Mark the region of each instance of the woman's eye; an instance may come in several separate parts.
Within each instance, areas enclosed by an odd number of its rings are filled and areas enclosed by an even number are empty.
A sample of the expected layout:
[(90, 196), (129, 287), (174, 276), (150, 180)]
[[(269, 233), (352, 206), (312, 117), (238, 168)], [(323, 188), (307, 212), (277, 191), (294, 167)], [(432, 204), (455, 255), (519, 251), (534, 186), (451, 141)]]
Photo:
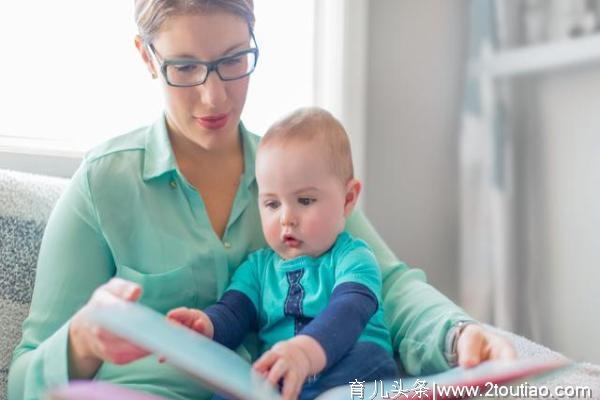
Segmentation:
[(197, 65), (193, 64), (183, 64), (181, 65), (176, 65), (175, 67), (178, 73), (189, 73), (193, 72), (197, 69)]
[(301, 205), (307, 206), (315, 202), (316, 200), (317, 199), (309, 198), (299, 198), (298, 201)]
[(224, 59), (226, 60), (221, 61), (221, 64), (228, 66), (232, 66), (240, 64), (242, 62), (242, 58), (240, 55), (239, 57), (235, 57)]

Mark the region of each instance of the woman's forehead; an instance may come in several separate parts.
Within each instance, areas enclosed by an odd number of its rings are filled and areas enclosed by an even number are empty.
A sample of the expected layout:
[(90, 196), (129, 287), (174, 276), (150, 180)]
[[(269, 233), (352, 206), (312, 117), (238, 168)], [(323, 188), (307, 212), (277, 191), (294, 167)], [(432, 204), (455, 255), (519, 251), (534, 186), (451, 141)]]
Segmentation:
[(162, 56), (166, 58), (195, 58), (203, 60), (211, 60), (222, 56), (238, 49), (248, 47), (250, 39), (250, 31), (245, 20), (239, 16), (222, 11), (213, 11), (205, 13), (197, 13), (189, 15), (173, 15), (166, 20), (156, 34), (152, 42)]

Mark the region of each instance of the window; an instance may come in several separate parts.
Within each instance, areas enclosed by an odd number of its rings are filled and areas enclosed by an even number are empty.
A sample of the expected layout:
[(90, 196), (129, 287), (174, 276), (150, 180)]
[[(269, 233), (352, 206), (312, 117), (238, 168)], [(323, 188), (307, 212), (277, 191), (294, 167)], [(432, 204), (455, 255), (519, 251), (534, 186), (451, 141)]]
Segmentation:
[[(151, 80), (133, 44), (136, 28), (133, 18), (133, 2), (120, 0), (97, 2), (64, 0), (60, 2), (9, 2), (0, 6), (0, 47), (2, 51), (2, 69), (0, 75), (0, 142), (15, 139), (54, 143), (59, 147), (63, 145), (82, 151), (108, 138), (150, 123), (156, 119), (163, 107), (159, 80)], [(261, 51), (257, 69), (252, 77), (246, 105), (242, 119), (250, 130), (261, 134), (271, 122), (296, 107), (313, 103), (313, 59), (314, 1), (281, 1), (255, 0), (256, 36)]]

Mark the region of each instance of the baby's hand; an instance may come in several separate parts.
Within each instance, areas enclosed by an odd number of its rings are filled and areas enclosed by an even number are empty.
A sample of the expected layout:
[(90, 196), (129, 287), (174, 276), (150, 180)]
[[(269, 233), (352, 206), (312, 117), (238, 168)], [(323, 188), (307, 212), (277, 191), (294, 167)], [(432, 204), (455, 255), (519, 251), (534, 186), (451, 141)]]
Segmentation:
[(517, 355), (515, 349), (509, 341), (501, 337), (486, 330), (481, 326), (477, 324), (470, 324), (464, 328), (458, 339), (457, 348), (458, 362), (459, 366), (468, 368), (475, 366), (484, 361), (491, 360), (508, 360), (515, 359)]
[(181, 307), (172, 310), (167, 313), (167, 319), (174, 322), (185, 326), (211, 339), (213, 338), (214, 332), (213, 324), (207, 314), (200, 310), (196, 309), (190, 309), (185, 307)]
[(255, 370), (265, 376), (268, 381), (275, 386), (283, 378), (283, 384), (282, 395), (284, 400), (297, 399), (303, 384), (311, 369), (309, 357), (305, 354), (304, 350), (291, 339), (286, 341), (279, 342), (257, 360), (253, 366)]

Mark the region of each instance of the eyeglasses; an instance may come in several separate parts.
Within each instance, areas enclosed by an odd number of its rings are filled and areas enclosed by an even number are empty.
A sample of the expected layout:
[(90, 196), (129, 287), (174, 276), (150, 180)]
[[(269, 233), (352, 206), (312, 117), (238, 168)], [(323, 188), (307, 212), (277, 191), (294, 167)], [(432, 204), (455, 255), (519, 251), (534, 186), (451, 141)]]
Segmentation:
[(259, 52), (253, 33), (250, 32), (254, 47), (240, 51), (228, 56), (210, 62), (206, 62), (193, 59), (174, 59), (161, 61), (152, 43), (148, 43), (148, 47), (160, 66), (161, 72), (167, 84), (176, 87), (189, 87), (201, 85), (206, 81), (210, 72), (215, 71), (222, 81), (230, 81), (240, 79), (251, 74), (254, 70), (256, 66)]

